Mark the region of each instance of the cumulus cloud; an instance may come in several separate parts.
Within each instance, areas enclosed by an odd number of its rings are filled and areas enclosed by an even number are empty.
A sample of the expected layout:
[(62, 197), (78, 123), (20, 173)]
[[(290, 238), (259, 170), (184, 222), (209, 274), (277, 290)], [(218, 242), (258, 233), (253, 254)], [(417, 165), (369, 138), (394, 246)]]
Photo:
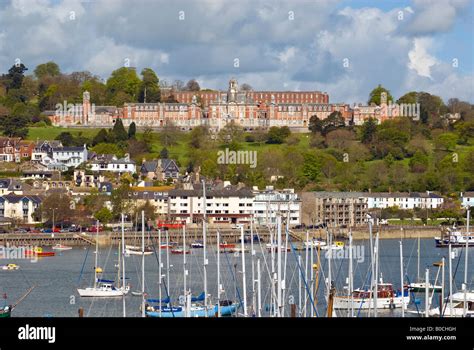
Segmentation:
[[(134, 1), (132, 6), (129, 0), (99, 1), (88, 2), (77, 0), (13, 0), (8, 3), (0, 2), (0, 65), (4, 73), (18, 57), (32, 70), (38, 64), (51, 60), (57, 62), (65, 72), (88, 70), (105, 78), (115, 69), (128, 62), (139, 70), (145, 67), (152, 67), (162, 80), (188, 80), (195, 77), (203, 87), (224, 89), (231, 76), (250, 84), (256, 89), (317, 90), (329, 92), (331, 101), (344, 102), (365, 102), (371, 89), (379, 83), (390, 89), (394, 96), (399, 96), (409, 89), (434, 92), (446, 99), (457, 93), (473, 101), (471, 80), (472, 74), (455, 70), (436, 55), (434, 44), (440, 34), (451, 30), (456, 22), (470, 9), (467, 0), (414, 0), (404, 8), (380, 9), (374, 0), (374, 5), (361, 8), (342, 6), (336, 1), (328, 0), (287, 2), (283, 0), (244, 0), (233, 2), (229, 0), (175, 1)], [(402, 22), (398, 19), (399, 11), (403, 11), (406, 17)], [(473, 58), (464, 56), (465, 61)], [(438, 46), (443, 47), (442, 39)]]
[(416, 71), (419, 76), (431, 78), (431, 67), (437, 63), (436, 59), (432, 56), (428, 54), (427, 49), (432, 41), (426, 38), (425, 38), (415, 38), (413, 42), (413, 49), (408, 52), (409, 61), (407, 67)]

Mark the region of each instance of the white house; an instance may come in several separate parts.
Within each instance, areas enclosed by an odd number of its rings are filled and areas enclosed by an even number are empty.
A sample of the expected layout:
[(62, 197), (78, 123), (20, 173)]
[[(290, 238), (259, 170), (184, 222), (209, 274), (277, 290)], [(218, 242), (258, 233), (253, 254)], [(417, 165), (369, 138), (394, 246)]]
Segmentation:
[(462, 201), (461, 205), (463, 208), (470, 207), (474, 207), (474, 192), (463, 192), (465, 193), (461, 193), (461, 201)]
[(98, 155), (95, 159), (90, 162), (90, 170), (97, 172), (104, 172), (125, 173), (130, 173), (132, 174), (136, 172), (136, 165), (134, 161), (130, 159), (129, 155), (127, 153), (124, 158), (119, 159), (114, 155)]
[(55, 163), (63, 164), (68, 167), (76, 167), (81, 164), (87, 161), (87, 156), (88, 152), (85, 143), (83, 147), (61, 147), (52, 149), (52, 158)]
[(413, 209), (417, 208), (428, 209), (432, 208), (432, 209), (440, 207), (444, 201), (443, 197), (429, 191), (425, 193), (412, 192), (410, 193), (388, 193), (384, 192), (376, 193), (366, 193), (368, 209), (375, 209), (373, 208), (383, 209), (391, 207), (397, 207), (400, 209)]
[(273, 186), (267, 186), (265, 190), (259, 192), (258, 188), (254, 187), (254, 195), (253, 206), (255, 222), (258, 225), (275, 225), (278, 213), (284, 218), (289, 217), (289, 222), (290, 226), (301, 224), (301, 201), (300, 199), (293, 189), (274, 190)]
[(37, 223), (33, 215), (34, 211), (37, 209), (41, 202), (40, 197), (35, 195), (18, 195), (14, 193), (0, 196), (0, 220), (17, 220), (24, 223), (31, 224)]
[[(249, 223), (251, 219), (253, 211), (253, 192), (248, 188), (241, 188), (225, 183), (223, 187), (206, 187), (205, 209), (208, 222), (215, 224), (228, 224)], [(173, 189), (168, 192), (168, 206), (169, 216), (174, 219), (179, 220), (186, 221), (186, 223), (198, 223), (202, 222), (204, 211), (204, 204), (202, 184), (197, 184), (191, 189)]]

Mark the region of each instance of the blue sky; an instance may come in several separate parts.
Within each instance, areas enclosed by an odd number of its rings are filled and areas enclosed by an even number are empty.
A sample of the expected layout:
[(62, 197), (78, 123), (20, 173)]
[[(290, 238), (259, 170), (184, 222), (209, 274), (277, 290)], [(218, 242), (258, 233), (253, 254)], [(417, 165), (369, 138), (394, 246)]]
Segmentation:
[[(231, 76), (260, 90), (319, 90), (329, 92), (331, 102), (365, 103), (371, 89), (380, 83), (390, 90), (395, 98), (409, 91), (427, 91), (440, 96), (445, 100), (455, 97), (474, 103), (474, 35), (473, 20), (474, 6), (472, 0), (412, 0), (400, 1), (296, 0), (291, 2), (282, 0), (205, 0), (149, 1), (106, 0), (92, 1), (68, 0), (0, 0), (0, 71), (6, 72), (17, 57), (32, 71), (36, 65), (52, 60), (58, 63), (64, 72), (88, 70), (105, 78), (115, 69), (129, 63), (140, 71), (145, 67), (153, 68), (162, 81), (197, 79), (202, 87), (225, 89)], [(453, 60), (459, 64), (453, 67)]]

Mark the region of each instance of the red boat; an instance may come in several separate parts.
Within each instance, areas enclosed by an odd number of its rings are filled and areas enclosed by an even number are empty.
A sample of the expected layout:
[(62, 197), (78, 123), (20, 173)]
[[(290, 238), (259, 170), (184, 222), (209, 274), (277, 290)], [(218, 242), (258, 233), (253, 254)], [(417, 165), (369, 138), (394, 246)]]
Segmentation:
[(178, 249), (173, 249), (171, 250), (171, 254), (190, 254), (190, 250), (184, 250), (180, 248)]
[(28, 256), (47, 257), (55, 256), (55, 252), (44, 252), (42, 248), (40, 247), (38, 247), (33, 250), (29, 250), (25, 251), (25, 254)]
[(185, 226), (185, 221), (166, 221), (158, 220), (157, 223), (157, 227), (160, 228), (175, 229), (179, 229)]
[(236, 245), (234, 244), (232, 244), (225, 242), (222, 243), (218, 246), (222, 249), (230, 249), (235, 248)]

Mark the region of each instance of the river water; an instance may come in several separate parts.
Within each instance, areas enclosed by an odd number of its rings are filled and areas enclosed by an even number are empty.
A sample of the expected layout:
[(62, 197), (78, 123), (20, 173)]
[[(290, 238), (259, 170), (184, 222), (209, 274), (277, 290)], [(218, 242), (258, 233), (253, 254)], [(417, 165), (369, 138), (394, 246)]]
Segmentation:
[[(95, 247), (77, 247), (72, 250), (62, 252), (53, 257), (42, 258), (35, 262), (18, 259), (0, 259), (0, 264), (16, 263), (21, 269), (14, 271), (0, 271), (0, 292), (8, 298), (5, 302), (12, 303), (22, 296), (31, 285), (36, 286), (32, 293), (16, 307), (13, 316), (40, 317), (77, 317), (79, 308), (84, 308), (84, 316), (109, 317), (122, 317), (125, 311), (127, 317), (139, 317), (141, 298), (130, 294), (123, 299), (81, 298), (76, 291), (78, 287), (92, 286), (94, 277)], [(299, 288), (299, 274), (304, 274), (306, 262), (306, 251), (288, 252), (286, 270), (285, 315), (290, 316), (289, 302), (303, 307), (306, 298), (306, 315), (310, 315), (310, 303), (308, 291), (311, 286), (309, 268), (306, 289), (303, 277)], [(243, 300), (241, 255), (232, 253), (221, 254), (221, 281), (224, 291), (222, 298), (237, 301)], [(380, 253), (379, 276), (385, 282), (393, 282), (395, 290), (400, 288), (399, 240), (380, 240)], [(425, 268), (429, 267), (431, 283), (435, 278), (439, 268), (431, 265), (448, 257), (448, 248), (436, 248), (433, 239), (420, 239), (420, 277), (424, 280)], [(269, 316), (271, 297), (270, 279), (271, 255), (265, 251), (265, 246), (255, 243), (254, 269), (256, 278), (257, 258), (261, 263), (261, 278), (263, 314)], [(168, 276), (163, 277), (162, 292), (164, 298), (167, 289), (174, 303), (179, 303), (179, 296), (183, 294), (183, 255), (169, 254), (169, 285), (165, 290)], [(369, 282), (370, 258), (368, 240), (354, 241), (354, 288), (367, 286)], [(199, 295), (203, 290), (203, 249), (193, 249), (191, 254), (186, 255), (188, 273), (187, 284), (193, 295)], [(348, 268), (347, 241), (344, 256), (335, 251), (331, 263), (332, 278), (338, 294), (344, 294)], [(99, 250), (98, 265), (104, 269), (103, 279), (117, 279), (118, 252), (116, 247), (106, 247)], [(158, 255), (145, 256), (145, 289), (150, 298), (158, 298)], [(403, 241), (404, 273), (411, 281), (417, 280), (417, 239), (407, 239)], [(141, 290), (141, 256), (126, 257), (127, 283), (131, 284), (131, 290)], [(217, 287), (216, 247), (208, 247), (208, 262), (207, 271), (208, 289), (212, 302), (216, 301)], [(324, 281), (328, 274), (328, 260), (323, 250), (320, 257), (320, 267), (317, 309), (318, 315), (324, 315), (326, 307), (324, 296), (326, 292)], [(455, 273), (454, 291), (460, 290), (464, 275), (464, 249), (457, 248), (457, 257), (452, 260), (452, 268)], [(252, 272), (251, 253), (246, 253), (247, 302), (250, 311), (252, 303)], [(422, 312), (424, 308), (424, 293), (413, 295), (409, 309)], [(474, 263), (474, 248), (469, 248), (469, 288), (473, 289)], [(400, 310), (379, 310), (378, 315), (383, 317), (400, 316)], [(166, 251), (162, 249), (163, 274), (166, 275)], [(317, 264), (317, 251), (313, 250), (313, 260)], [(446, 286), (448, 286), (448, 265), (446, 264)], [(433, 305), (438, 306), (438, 296), (434, 296)], [(298, 266), (298, 255), (301, 255), (301, 270)], [(340, 316), (345, 316), (346, 311), (337, 311)], [(441, 273), (436, 284), (441, 284)], [(413, 303), (414, 297), (419, 303)]]

